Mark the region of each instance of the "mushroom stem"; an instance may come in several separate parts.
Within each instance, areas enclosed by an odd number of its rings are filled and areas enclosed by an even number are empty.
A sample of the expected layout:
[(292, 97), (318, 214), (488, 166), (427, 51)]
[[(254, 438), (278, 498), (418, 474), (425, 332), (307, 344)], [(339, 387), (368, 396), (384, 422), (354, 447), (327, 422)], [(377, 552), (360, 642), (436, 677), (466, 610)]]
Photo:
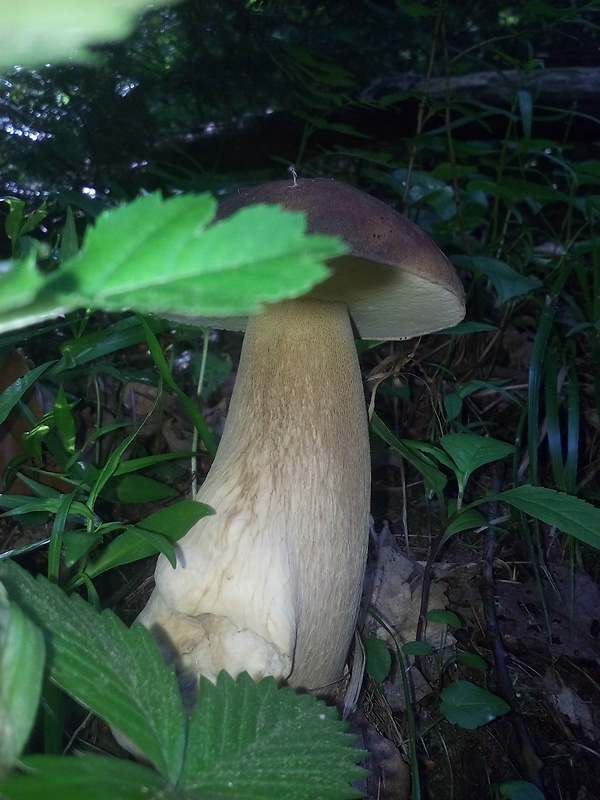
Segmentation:
[(138, 620), (152, 629), (168, 659), (175, 662), (184, 687), (193, 676), (192, 689), (201, 673), (213, 680), (222, 668), (235, 675), (246, 669), (256, 679), (268, 674), (310, 690), (319, 690), (340, 678), (355, 626), (360, 600), (367, 548), (370, 475), (368, 429), (361, 378), (348, 311), (343, 303), (301, 299), (277, 303), (249, 321), (224, 434), (211, 470), (196, 499), (214, 507), (215, 515), (200, 520), (179, 543), (176, 570), (161, 555), (156, 569), (156, 588)]

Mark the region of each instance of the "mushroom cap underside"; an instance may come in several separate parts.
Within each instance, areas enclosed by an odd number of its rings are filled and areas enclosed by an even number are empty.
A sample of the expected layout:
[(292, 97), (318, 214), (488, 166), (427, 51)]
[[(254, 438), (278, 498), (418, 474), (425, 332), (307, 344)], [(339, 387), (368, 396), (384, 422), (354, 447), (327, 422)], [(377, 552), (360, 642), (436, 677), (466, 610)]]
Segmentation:
[[(349, 254), (327, 261), (332, 275), (307, 293), (306, 298), (343, 302), (347, 304), (357, 335), (369, 339), (405, 339), (454, 326), (464, 318), (465, 310), (463, 286), (453, 266), (425, 232), (389, 206), (357, 188), (332, 179), (301, 179), (292, 184), (289, 180), (269, 182), (250, 189), (244, 189), (220, 202), (217, 223), (242, 208), (259, 203), (280, 205), (287, 210), (305, 212), (307, 220), (307, 232), (337, 236), (349, 245)], [(227, 317), (218, 319), (202, 318), (201, 324), (234, 330), (245, 330), (247, 317)]]

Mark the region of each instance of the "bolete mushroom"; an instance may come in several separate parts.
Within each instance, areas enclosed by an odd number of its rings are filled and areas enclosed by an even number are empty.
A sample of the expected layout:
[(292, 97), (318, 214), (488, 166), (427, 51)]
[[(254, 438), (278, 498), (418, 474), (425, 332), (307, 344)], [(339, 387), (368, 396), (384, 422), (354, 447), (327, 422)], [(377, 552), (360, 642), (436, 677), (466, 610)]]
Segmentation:
[(324, 690), (341, 677), (358, 615), (368, 540), (370, 469), (367, 414), (354, 338), (404, 339), (455, 325), (464, 315), (463, 288), (453, 267), (425, 233), (390, 207), (357, 189), (330, 179), (269, 182), (223, 201), (219, 215), (222, 219), (247, 204), (276, 204), (306, 214), (308, 232), (337, 235), (349, 245), (350, 254), (330, 260), (331, 276), (302, 298), (275, 303), (248, 320), (219, 320), (221, 327), (246, 330), (236, 383), (223, 436), (213, 465), (196, 498), (214, 508), (215, 514), (199, 521), (179, 543), (176, 569), (161, 555), (157, 561), (155, 589), (138, 619), (154, 633), (167, 659), (175, 663), (184, 687), (193, 692), (200, 673), (212, 679), (223, 669), (235, 676), (244, 669), (257, 679), (268, 674), (310, 691)]

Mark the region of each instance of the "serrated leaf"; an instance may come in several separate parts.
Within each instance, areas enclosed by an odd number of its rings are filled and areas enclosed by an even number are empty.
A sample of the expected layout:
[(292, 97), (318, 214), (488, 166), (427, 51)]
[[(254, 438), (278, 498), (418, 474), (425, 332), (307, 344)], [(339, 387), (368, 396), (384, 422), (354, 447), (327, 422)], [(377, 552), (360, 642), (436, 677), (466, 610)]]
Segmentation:
[(453, 460), (461, 474), (469, 475), (478, 468), (488, 463), (504, 458), (514, 452), (514, 446), (487, 436), (481, 436), (469, 433), (454, 433), (445, 435), (440, 438), (440, 444)]
[(36, 717), (41, 691), (45, 659), (45, 647), (42, 633), (26, 615), (18, 605), (10, 602), (5, 587), (0, 582), (0, 779), (6, 774), (20, 754), (27, 741)]
[(50, 674), (53, 681), (82, 705), (101, 717), (118, 729), (138, 747), (164, 776), (175, 782), (181, 768), (185, 736), (184, 713), (174, 673), (165, 665), (152, 636), (143, 626), (136, 624), (129, 629), (110, 611), (97, 612), (77, 595), (69, 597), (58, 587), (40, 576), (35, 580), (24, 570), (8, 560), (0, 562), (0, 579), (4, 582), (10, 595), (48, 636)]
[(327, 267), (318, 262), (343, 253), (346, 248), (332, 237), (305, 234), (305, 215), (284, 211), (276, 206), (256, 206), (243, 209), (230, 218), (207, 228), (216, 210), (216, 201), (209, 195), (182, 195), (163, 200), (159, 194), (151, 194), (101, 214), (94, 228), (89, 230), (80, 253), (55, 274), (49, 288), (58, 294), (75, 292), (80, 298), (80, 303), (115, 311), (133, 308), (138, 312), (189, 317), (235, 315), (258, 312), (264, 302), (273, 302), (302, 294), (328, 275)]
[(497, 497), (525, 513), (575, 537), (600, 550), (600, 509), (579, 498), (544, 487), (524, 485), (500, 493)]
[(195, 788), (202, 794), (213, 794), (225, 800), (263, 800), (267, 798), (284, 798), (288, 800), (304, 800), (308, 797), (317, 797), (321, 800), (343, 800), (360, 797), (362, 793), (349, 787), (349, 782), (364, 775), (364, 770), (355, 764), (365, 755), (355, 747), (356, 738), (347, 733), (347, 725), (340, 721), (336, 709), (308, 694), (298, 694), (288, 687), (278, 688), (274, 678), (266, 678), (256, 684), (245, 672), (235, 680), (223, 671), (214, 685), (201, 677), (199, 698), (190, 718), (188, 740), (181, 783), (184, 787)]
[(510, 706), (501, 698), (491, 693), (487, 690), (468, 681), (460, 680), (453, 683), (441, 691), (441, 698), (440, 711), (448, 721), (469, 730), (477, 728), (510, 711)]
[(366, 658), (365, 665), (366, 672), (373, 681), (377, 683), (382, 683), (388, 676), (390, 672), (392, 663), (391, 654), (386, 644), (380, 639), (372, 637), (363, 637), (362, 640)]
[(209, 506), (193, 501), (183, 501), (156, 512), (140, 522), (137, 526), (131, 526), (123, 533), (107, 545), (98, 556), (86, 569), (86, 576), (93, 578), (110, 569), (154, 554), (161, 551), (155, 539), (144, 535), (145, 531), (159, 535), (173, 542), (182, 537), (199, 519), (213, 513)]
[(14, 775), (0, 785), (0, 795), (7, 800), (157, 800), (183, 800), (185, 795), (170, 787), (160, 775), (146, 766), (130, 761), (90, 754), (85, 754), (78, 756), (61, 757), (45, 755), (35, 755), (24, 758), (22, 762), (27, 774)]

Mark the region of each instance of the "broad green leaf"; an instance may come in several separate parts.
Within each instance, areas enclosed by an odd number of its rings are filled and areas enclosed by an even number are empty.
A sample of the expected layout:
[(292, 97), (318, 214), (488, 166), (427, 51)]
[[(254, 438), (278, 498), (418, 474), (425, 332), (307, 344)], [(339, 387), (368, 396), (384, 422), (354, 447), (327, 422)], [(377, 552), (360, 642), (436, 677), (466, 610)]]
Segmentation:
[(454, 535), (465, 530), (487, 526), (488, 521), (480, 512), (473, 508), (466, 508), (458, 513), (448, 524), (444, 533), (443, 541), (446, 541)]
[(99, 614), (87, 603), (76, 595), (69, 597), (56, 585), (39, 576), (35, 580), (24, 570), (8, 560), (0, 562), (0, 579), (4, 582), (10, 597), (19, 604), (49, 639), (49, 667), (52, 680), (82, 705), (104, 719), (130, 739), (148, 758), (161, 773), (173, 782), (177, 780), (182, 763), (185, 735), (184, 713), (173, 669), (166, 666), (151, 634), (141, 625), (135, 624), (129, 629), (109, 610)]
[(376, 683), (382, 683), (388, 676), (390, 672), (392, 664), (391, 654), (386, 643), (380, 639), (372, 637), (363, 637), (362, 642), (365, 652), (365, 669), (370, 678)]
[(115, 479), (114, 475), (101, 492), (101, 496), (113, 502), (128, 503), (143, 503), (160, 501), (177, 497), (179, 493), (170, 486), (145, 476), (136, 474), (127, 473)]
[(45, 658), (45, 647), (42, 633), (17, 604), (9, 601), (6, 590), (0, 582), (0, 779), (6, 774), (20, 754), (27, 741), (35, 720), (40, 699)]
[(458, 628), (462, 626), (462, 623), (458, 615), (451, 611), (444, 609), (432, 609), (427, 612), (426, 618), (428, 622), (443, 624), (453, 628)]
[(274, 678), (265, 678), (256, 685), (245, 672), (236, 679), (221, 671), (216, 685), (201, 677), (199, 697), (190, 719), (188, 740), (181, 782), (184, 787), (197, 788), (201, 796), (214, 794), (223, 800), (264, 800), (268, 798), (284, 798), (288, 800), (305, 800), (309, 797), (317, 797), (321, 800), (343, 800), (360, 797), (362, 793), (349, 787), (347, 783), (364, 775), (364, 771), (355, 764), (365, 755), (355, 747), (355, 737), (347, 733), (347, 724), (340, 721), (336, 709), (308, 694), (298, 694), (288, 687), (278, 688)]
[(423, 641), (411, 641), (403, 644), (401, 649), (404, 654), (408, 656), (427, 656), (432, 655), (435, 651), (430, 643)]
[(160, 775), (147, 766), (130, 761), (109, 757), (90, 754), (62, 757), (46, 755), (27, 756), (22, 761), (26, 774), (15, 774), (0, 785), (0, 796), (6, 800), (183, 800), (187, 796), (170, 787)]
[(470, 652), (459, 652), (457, 655), (457, 660), (464, 664), (469, 668), (484, 672), (488, 671), (488, 663), (480, 655)]
[[(91, 57), (82, 47), (87, 44), (95, 44), (123, 38), (131, 32), (138, 17), (148, 6), (147, 0), (103, 0), (99, 2), (82, 3), (78, 0), (55, 0), (51, 5), (42, 0), (0, 0), (0, 68), (5, 70), (14, 66), (28, 66), (69, 59), (87, 60)], [(153, 6), (164, 5), (167, 0), (155, 0)]]
[(529, 782), (520, 780), (514, 780), (510, 781), (506, 781), (499, 785), (498, 788), (500, 798), (507, 798), (507, 800), (546, 800), (543, 792), (533, 784)]
[(80, 304), (116, 311), (132, 308), (139, 312), (161, 315), (173, 314), (193, 320), (201, 315), (216, 316), (245, 314), (259, 311), (263, 303), (276, 301), (302, 294), (328, 275), (326, 267), (320, 262), (344, 252), (346, 247), (330, 236), (305, 236), (305, 215), (284, 211), (276, 206), (256, 206), (243, 209), (228, 219), (207, 228), (216, 210), (216, 201), (209, 195), (182, 195), (163, 200), (156, 192), (103, 213), (87, 234), (80, 253), (55, 274), (48, 288), (58, 294), (75, 292), (80, 298)]
[(174, 316), (195, 323), (202, 314), (209, 317), (239, 315), (258, 312), (264, 304), (301, 295), (328, 276), (328, 270), (323, 262), (346, 251), (346, 246), (331, 236), (305, 235), (306, 222), (303, 214), (284, 211), (276, 206), (256, 206), (243, 209), (228, 219), (206, 228), (215, 213), (216, 203), (210, 195), (181, 195), (164, 200), (157, 194), (150, 194), (101, 214), (95, 226), (89, 229), (80, 252), (57, 270), (43, 276), (32, 259), (9, 265), (0, 279), (0, 332), (28, 325), (84, 307), (113, 311), (132, 309), (145, 313)]
[(159, 534), (171, 541), (175, 541), (180, 538), (201, 518), (214, 512), (207, 506), (194, 501), (183, 501), (156, 512), (136, 525), (137, 530), (132, 526), (106, 546), (94, 561), (86, 569), (86, 576), (93, 578), (109, 569), (158, 553), (161, 548), (156, 545), (156, 541), (144, 535), (144, 531)]
[(98, 533), (83, 531), (66, 530), (61, 532), (60, 537), (64, 548), (65, 566), (70, 567), (77, 563), (81, 558), (102, 541), (102, 536)]
[(501, 302), (505, 302), (511, 299), (528, 293), (540, 287), (540, 282), (536, 278), (522, 275), (507, 264), (499, 259), (481, 256), (467, 256), (460, 255), (452, 257), (452, 263), (459, 268), (472, 270), (478, 274), (484, 274), (489, 278), (497, 293)]
[(468, 476), (476, 469), (488, 463), (504, 458), (514, 452), (514, 446), (489, 437), (485, 437), (470, 433), (454, 433), (442, 436), (439, 443), (451, 457), (462, 475)]
[(600, 550), (600, 509), (579, 498), (544, 487), (524, 485), (506, 491), (497, 495), (498, 499), (509, 504), (532, 517), (557, 528)]
[(452, 683), (441, 692), (441, 699), (440, 710), (449, 722), (456, 724), (466, 729), (475, 729), (510, 711), (510, 706), (501, 698), (491, 693), (487, 690), (468, 681), (460, 680)]

